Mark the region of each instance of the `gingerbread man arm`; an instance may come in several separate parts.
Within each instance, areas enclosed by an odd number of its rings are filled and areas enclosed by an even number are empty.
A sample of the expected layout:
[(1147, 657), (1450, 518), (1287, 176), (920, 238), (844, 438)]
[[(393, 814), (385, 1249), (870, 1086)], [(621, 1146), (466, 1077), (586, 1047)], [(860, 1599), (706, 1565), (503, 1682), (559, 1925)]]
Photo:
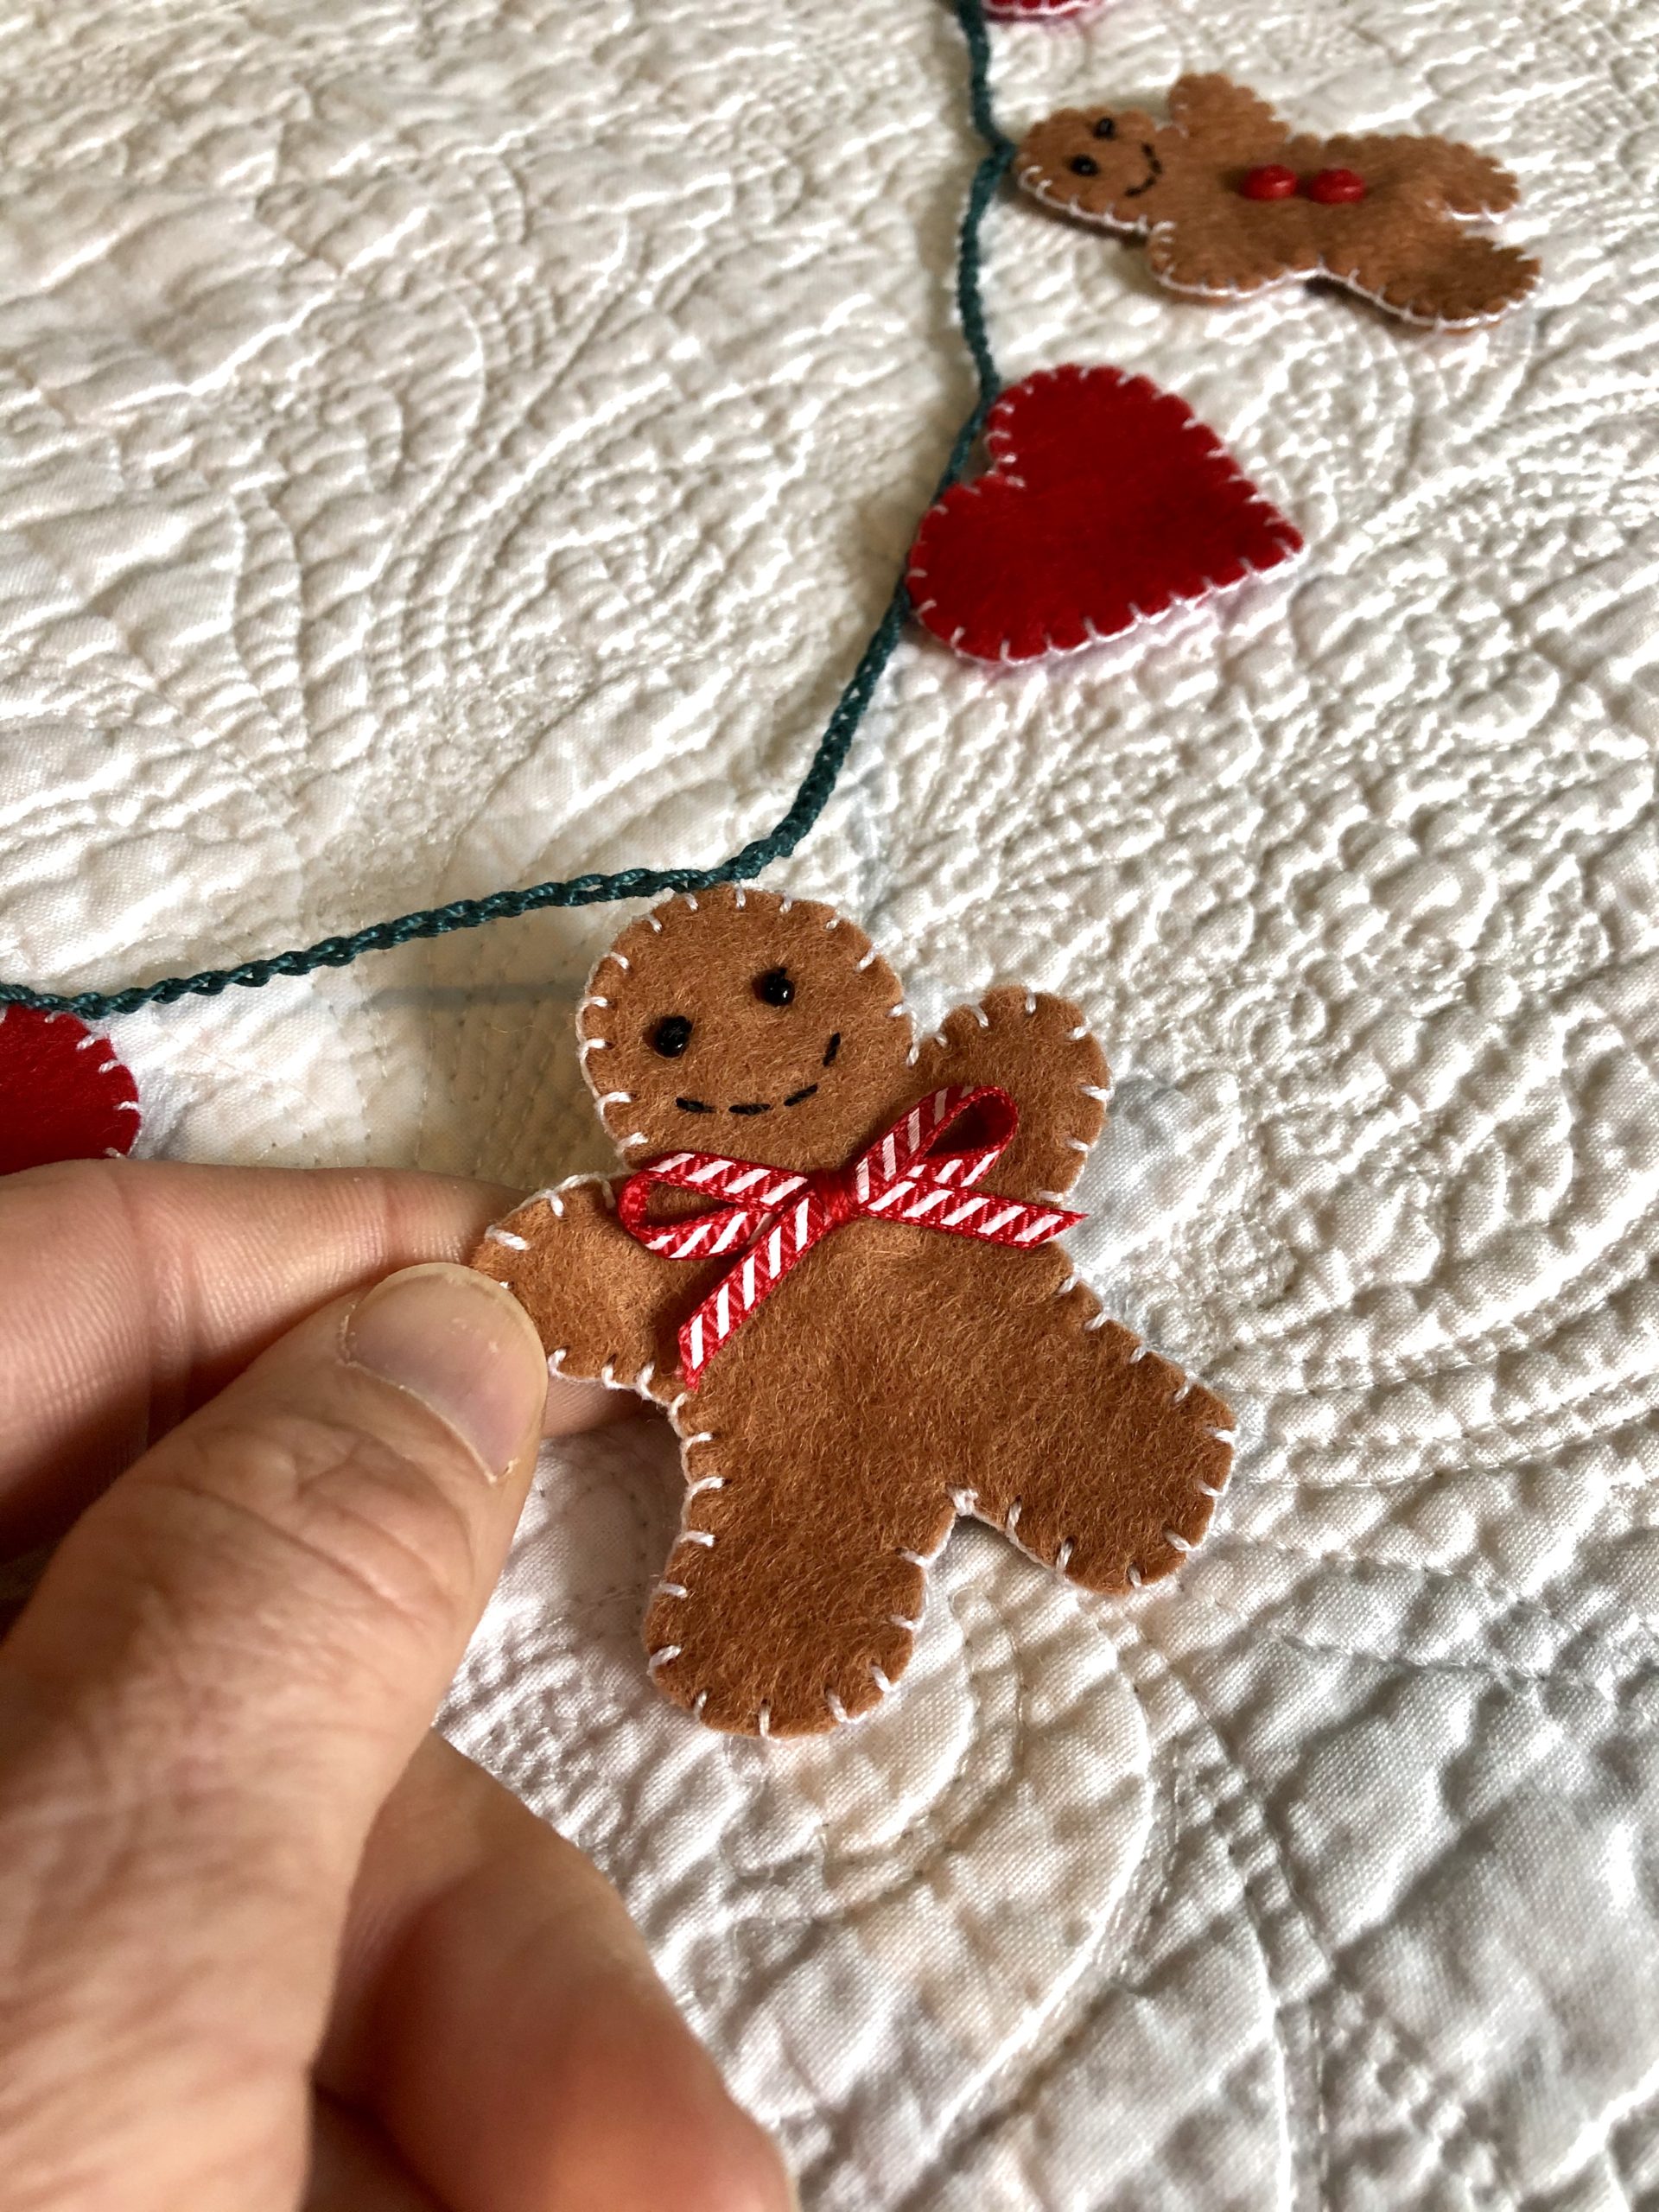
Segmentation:
[(1246, 163), (1264, 160), (1282, 147), (1290, 133), (1283, 122), (1260, 96), (1217, 73), (1183, 75), (1172, 88), (1168, 102), (1172, 120), (1179, 130), (1220, 161)]
[(1014, 988), (992, 990), (978, 1006), (960, 1006), (946, 1016), (939, 1033), (919, 1046), (916, 1065), (918, 1091), (946, 1085), (995, 1085), (1013, 1096), (1020, 1114), (1018, 1133), (993, 1172), (995, 1186), (1012, 1198), (1058, 1199), (1071, 1185), (1104, 1122), (1110, 1077), (1103, 1053), (1076, 1007), (1063, 1000)]
[(555, 1373), (607, 1382), (663, 1401), (677, 1393), (677, 1328), (718, 1271), (672, 1262), (652, 1252), (629, 1236), (614, 1216), (614, 1186), (603, 1178), (577, 1178), (533, 1198), (486, 1232), (470, 1264), (512, 1289), (537, 1325)]
[(1280, 242), (1249, 236), (1248, 231), (1236, 228), (1216, 239), (1201, 226), (1195, 234), (1184, 226), (1169, 222), (1154, 227), (1148, 243), (1148, 265), (1159, 282), (1179, 292), (1207, 299), (1237, 299), (1316, 272), (1318, 254), (1310, 244), (1288, 251)]

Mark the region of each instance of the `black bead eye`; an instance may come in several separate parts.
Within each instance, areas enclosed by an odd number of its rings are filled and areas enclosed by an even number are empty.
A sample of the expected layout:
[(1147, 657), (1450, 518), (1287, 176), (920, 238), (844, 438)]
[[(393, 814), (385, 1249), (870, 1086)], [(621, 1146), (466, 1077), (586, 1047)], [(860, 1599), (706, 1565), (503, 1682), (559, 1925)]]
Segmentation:
[(766, 971), (755, 979), (753, 988), (755, 995), (763, 1003), (779, 1007), (786, 1007), (791, 1003), (795, 995), (795, 986), (785, 968), (779, 966)]
[(692, 1033), (692, 1023), (686, 1016), (673, 1014), (660, 1020), (652, 1032), (648, 1042), (657, 1053), (666, 1058), (676, 1058), (683, 1054), (689, 1045)]
[(1071, 159), (1068, 165), (1072, 173), (1083, 177), (1090, 177), (1099, 175), (1098, 163), (1090, 156), (1082, 155)]
[(1116, 137), (1116, 119), (1110, 116), (1103, 116), (1097, 119), (1093, 126), (1093, 135), (1096, 139), (1108, 140)]

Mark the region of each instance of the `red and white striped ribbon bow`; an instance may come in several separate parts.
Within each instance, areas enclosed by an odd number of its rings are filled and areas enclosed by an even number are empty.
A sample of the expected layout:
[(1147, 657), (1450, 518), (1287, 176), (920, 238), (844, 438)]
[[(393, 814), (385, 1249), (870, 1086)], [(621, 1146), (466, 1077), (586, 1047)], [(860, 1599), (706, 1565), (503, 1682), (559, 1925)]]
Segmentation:
[[(840, 1169), (792, 1173), (718, 1155), (687, 1151), (660, 1156), (628, 1178), (618, 1197), (618, 1214), (626, 1230), (648, 1249), (670, 1258), (698, 1262), (731, 1252), (741, 1256), (684, 1325), (678, 1337), (686, 1387), (695, 1389), (713, 1356), (813, 1246), (845, 1223), (857, 1219), (908, 1223), (1017, 1249), (1034, 1249), (1084, 1217), (1082, 1214), (970, 1189), (1004, 1152), (1019, 1126), (1016, 1102), (1001, 1088), (948, 1086), (917, 1104), (872, 1145)], [(686, 1220), (658, 1225), (647, 1219), (651, 1192), (657, 1184), (688, 1190), (725, 1202)], [(983, 1139), (963, 1149), (935, 1154), (931, 1150), (950, 1127), (977, 1108)]]

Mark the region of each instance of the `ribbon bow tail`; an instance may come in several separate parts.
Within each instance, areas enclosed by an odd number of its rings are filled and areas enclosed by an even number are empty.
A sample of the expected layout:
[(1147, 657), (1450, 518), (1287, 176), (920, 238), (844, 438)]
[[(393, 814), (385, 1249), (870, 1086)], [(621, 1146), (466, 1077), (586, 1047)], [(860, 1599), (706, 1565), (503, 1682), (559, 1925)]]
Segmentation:
[[(1015, 1249), (1033, 1249), (1086, 1217), (1063, 1207), (1032, 1204), (975, 1187), (1007, 1150), (1018, 1128), (1019, 1114), (1015, 1101), (1000, 1088), (947, 1086), (918, 1104), (856, 1162), (854, 1172), (861, 1212), (891, 1222), (903, 1222)], [(978, 1141), (943, 1154), (933, 1150), (950, 1129), (974, 1113), (981, 1124)]]
[(678, 1338), (683, 1372), (689, 1389), (696, 1390), (708, 1363), (778, 1284), (835, 1225), (831, 1212), (817, 1190), (809, 1187), (766, 1216), (736, 1264), (683, 1325)]
[[(696, 1261), (741, 1253), (735, 1265), (683, 1325), (677, 1336), (686, 1388), (695, 1390), (709, 1360), (789, 1269), (803, 1258), (830, 1226), (830, 1211), (808, 1176), (714, 1155), (680, 1153), (656, 1160), (628, 1178), (618, 1196), (618, 1214), (626, 1230), (646, 1248), (674, 1260)], [(729, 1201), (678, 1222), (652, 1224), (647, 1212), (652, 1190), (658, 1185)]]

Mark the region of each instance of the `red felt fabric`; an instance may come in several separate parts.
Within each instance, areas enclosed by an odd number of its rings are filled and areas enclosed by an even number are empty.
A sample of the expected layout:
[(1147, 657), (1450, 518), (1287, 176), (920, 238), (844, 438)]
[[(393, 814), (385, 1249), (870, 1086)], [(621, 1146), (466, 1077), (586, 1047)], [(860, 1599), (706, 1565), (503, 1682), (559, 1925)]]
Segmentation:
[(986, 0), (985, 13), (991, 20), (1025, 21), (1080, 17), (1092, 15), (1104, 3), (1104, 0)]
[(107, 1041), (72, 1016), (0, 1007), (0, 1174), (64, 1160), (127, 1154), (141, 1126), (136, 1084)]
[(907, 582), (918, 620), (959, 654), (991, 662), (1021, 662), (1075, 650), (1275, 568), (1301, 550), (1300, 536), (1243, 474), (1220, 442), (1179, 397), (1114, 368), (1070, 365), (1027, 378), (1006, 391), (988, 416), (985, 440), (994, 466), (976, 480), (952, 487), (925, 516), (912, 550)]

